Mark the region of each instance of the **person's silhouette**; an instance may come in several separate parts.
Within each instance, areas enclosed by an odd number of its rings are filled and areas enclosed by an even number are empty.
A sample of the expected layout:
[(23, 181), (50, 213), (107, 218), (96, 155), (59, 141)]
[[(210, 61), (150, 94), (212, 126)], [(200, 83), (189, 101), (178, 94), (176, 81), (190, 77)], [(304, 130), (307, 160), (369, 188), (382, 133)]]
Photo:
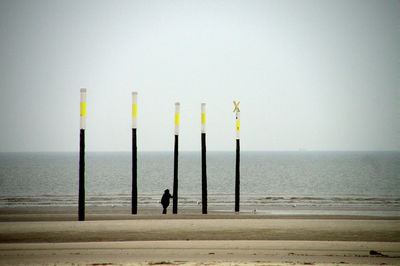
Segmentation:
[(170, 203), (170, 198), (174, 197), (170, 194), (168, 189), (167, 188), (164, 192), (164, 193), (161, 199), (161, 203), (163, 207), (163, 211), (162, 214), (167, 214), (167, 209)]

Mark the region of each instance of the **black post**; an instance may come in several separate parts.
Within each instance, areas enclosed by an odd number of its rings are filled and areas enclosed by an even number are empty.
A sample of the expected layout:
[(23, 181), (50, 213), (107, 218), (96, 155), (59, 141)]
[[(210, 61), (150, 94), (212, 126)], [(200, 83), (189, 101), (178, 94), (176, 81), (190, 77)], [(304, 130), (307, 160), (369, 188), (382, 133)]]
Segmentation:
[(79, 186), (78, 215), (79, 221), (84, 221), (85, 219), (85, 131), (84, 129), (80, 129), (80, 146), (79, 167)]
[(133, 214), (137, 214), (137, 135), (136, 128), (132, 128), (132, 192), (131, 213)]
[(207, 214), (207, 183), (206, 164), (206, 133), (201, 133), (201, 137), (202, 153), (202, 212), (203, 214)]
[(177, 214), (178, 212), (178, 135), (175, 135), (174, 155), (174, 171), (173, 190), (173, 214)]
[(240, 206), (240, 139), (236, 139), (236, 169), (235, 188), (235, 212), (239, 212)]

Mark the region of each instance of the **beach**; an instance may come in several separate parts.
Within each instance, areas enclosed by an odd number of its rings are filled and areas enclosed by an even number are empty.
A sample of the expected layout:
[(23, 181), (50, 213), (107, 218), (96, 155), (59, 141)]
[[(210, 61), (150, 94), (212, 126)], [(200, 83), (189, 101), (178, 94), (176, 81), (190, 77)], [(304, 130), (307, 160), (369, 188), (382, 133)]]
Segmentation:
[(102, 265), (121, 264), (144, 265), (167, 264), (198, 265), (230, 264), (267, 265), (335, 265), (343, 264), (368, 265), (398, 265), (400, 261), (400, 217), (320, 215), (268, 215), (221, 213), (211, 211), (206, 215), (200, 214), (196, 208), (183, 209), (179, 215), (159, 215), (159, 208), (140, 209), (141, 213), (132, 216), (124, 209), (115, 209), (111, 211), (103, 208), (88, 208), (85, 221), (77, 221), (76, 208), (48, 208), (17, 208), (0, 210), (0, 264), (54, 264), (59, 265), (82, 264)]

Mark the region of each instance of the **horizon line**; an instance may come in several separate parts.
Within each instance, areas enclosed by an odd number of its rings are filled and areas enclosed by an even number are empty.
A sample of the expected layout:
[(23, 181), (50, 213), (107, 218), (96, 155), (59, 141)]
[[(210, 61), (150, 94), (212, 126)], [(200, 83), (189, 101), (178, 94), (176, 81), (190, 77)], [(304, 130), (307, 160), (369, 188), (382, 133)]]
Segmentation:
[[(295, 152), (299, 153), (316, 152), (400, 152), (400, 150), (392, 149), (394, 150), (388, 150), (384, 149), (380, 150), (304, 150), (301, 149), (297, 150), (241, 150), (241, 152)], [(73, 151), (49, 151), (43, 150), (45, 151), (0, 151), (0, 153), (79, 153), (79, 150)], [(103, 150), (105, 151), (97, 150), (84, 151), (87, 153), (128, 153), (133, 152), (130, 150)], [(175, 152), (172, 150), (138, 150), (138, 152)], [(235, 152), (235, 150), (207, 150), (207, 152)], [(181, 150), (178, 152), (202, 152), (199, 150)]]

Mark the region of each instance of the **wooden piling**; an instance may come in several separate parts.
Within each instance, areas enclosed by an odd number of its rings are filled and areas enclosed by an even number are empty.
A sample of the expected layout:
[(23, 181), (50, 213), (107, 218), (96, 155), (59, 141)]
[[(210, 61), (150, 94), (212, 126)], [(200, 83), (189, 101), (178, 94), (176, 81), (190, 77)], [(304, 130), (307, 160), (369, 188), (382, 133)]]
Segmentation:
[(240, 210), (240, 110), (238, 106), (240, 102), (235, 103), (237, 102), (233, 101), (235, 106), (234, 113), (236, 110), (236, 160), (235, 181), (235, 212), (239, 212)]
[(174, 154), (174, 169), (173, 190), (173, 214), (177, 214), (178, 212), (178, 150), (179, 134), (180, 114), (180, 103), (178, 102), (176, 103), (175, 104), (175, 133)]
[(85, 221), (85, 139), (86, 117), (86, 95), (87, 91), (86, 88), (81, 88), (80, 91), (80, 142), (79, 165), (79, 181), (78, 216), (78, 221)]
[(235, 187), (235, 212), (239, 212), (240, 210), (240, 139), (236, 139), (236, 162)]
[(131, 208), (131, 214), (136, 215), (137, 213), (137, 197), (138, 199), (137, 190), (137, 97), (138, 93), (136, 92), (132, 92), (132, 175)]
[(207, 214), (207, 181), (206, 160), (206, 104), (202, 102), (201, 107), (201, 151), (202, 171), (202, 214)]

